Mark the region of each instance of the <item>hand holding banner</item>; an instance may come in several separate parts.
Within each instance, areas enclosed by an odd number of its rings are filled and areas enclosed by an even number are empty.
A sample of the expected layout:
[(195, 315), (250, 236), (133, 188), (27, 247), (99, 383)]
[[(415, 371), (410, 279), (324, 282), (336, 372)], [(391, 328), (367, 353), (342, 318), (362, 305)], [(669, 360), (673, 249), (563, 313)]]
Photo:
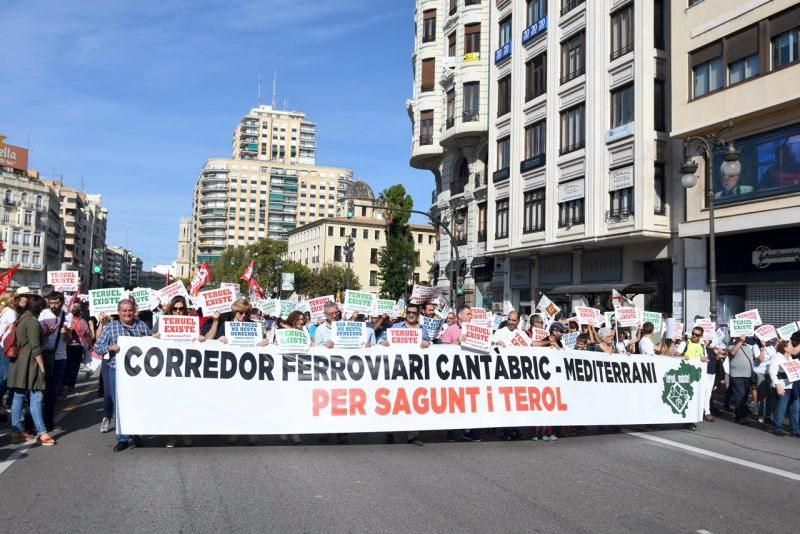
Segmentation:
[(166, 341), (181, 341), (188, 342), (197, 341), (199, 337), (199, 320), (197, 316), (162, 315), (159, 321), (159, 338)]
[(462, 326), (462, 334), (463, 338), (461, 342), (461, 347), (474, 350), (480, 352), (489, 353), (491, 346), (491, 336), (492, 332), (489, 327), (481, 326), (471, 323), (467, 323)]
[(390, 328), (386, 331), (390, 345), (409, 345), (420, 346), (421, 342), (421, 328)]

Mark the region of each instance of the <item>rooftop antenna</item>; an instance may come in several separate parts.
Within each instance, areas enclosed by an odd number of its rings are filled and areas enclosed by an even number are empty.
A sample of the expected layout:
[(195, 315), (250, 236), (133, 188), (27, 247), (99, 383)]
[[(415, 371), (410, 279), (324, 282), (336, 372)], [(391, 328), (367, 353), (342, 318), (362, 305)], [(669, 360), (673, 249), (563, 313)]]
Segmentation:
[(277, 90), (277, 68), (274, 72), (273, 84), (272, 91), (272, 106), (273, 110), (276, 106)]
[(84, 189), (84, 179), (81, 175), (80, 180), (80, 182), (81, 192), (85, 192)]
[(262, 78), (261, 74), (259, 74), (258, 81), (258, 104), (259, 108), (261, 106), (262, 92)]

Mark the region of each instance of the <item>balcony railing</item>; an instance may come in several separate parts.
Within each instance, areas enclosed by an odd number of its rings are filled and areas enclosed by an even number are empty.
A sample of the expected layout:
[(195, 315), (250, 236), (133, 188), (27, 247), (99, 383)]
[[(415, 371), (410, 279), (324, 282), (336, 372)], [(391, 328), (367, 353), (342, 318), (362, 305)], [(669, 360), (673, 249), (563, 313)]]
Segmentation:
[(496, 183), (508, 179), (510, 175), (510, 170), (509, 166), (504, 168), (493, 172), (493, 182)]
[(522, 161), (520, 164), (520, 172), (522, 173), (544, 166), (546, 161), (546, 156), (543, 152), (542, 154), (535, 155)]
[(585, 140), (582, 140), (574, 144), (565, 146), (560, 148), (559, 153), (561, 155), (567, 154), (585, 147)]
[(525, 29), (522, 34), (522, 43), (523, 45), (529, 42), (538, 36), (546, 32), (547, 31), (548, 21), (547, 16), (545, 15), (537, 21), (532, 24)]
[(575, 8), (580, 4), (584, 3), (584, 0), (562, 0), (561, 15), (563, 15), (567, 13)]
[(481, 242), (486, 242), (487, 238), (487, 233), (486, 229), (482, 229), (477, 232), (477, 241), (483, 243)]
[(462, 121), (466, 123), (467, 122), (478, 122), (480, 119), (480, 114), (478, 110), (465, 110), (462, 115)]
[(455, 242), (456, 246), (462, 246), (466, 245), (468, 241), (468, 237), (465, 235), (456, 235), (455, 238)]
[(631, 42), (624, 46), (616, 50), (612, 51), (610, 55), (610, 59), (613, 60), (626, 54), (632, 51), (634, 47), (632, 40)]
[(452, 128), (454, 126), (455, 122), (455, 118), (453, 117), (448, 117), (446, 120), (446, 129)]
[(433, 143), (433, 135), (431, 134), (421, 134), (419, 138), (419, 144), (422, 145), (432, 145)]
[(436, 204), (438, 199), (438, 194), (439, 194), (437, 190), (433, 190), (431, 196), (431, 204)]
[(563, 84), (568, 82), (584, 74), (585, 72), (585, 66), (581, 66), (581, 67), (569, 72), (562, 76), (560, 81), (562, 85)]
[(511, 56), (512, 48), (511, 42), (509, 41), (495, 51), (495, 63), (497, 64), (502, 62)]
[(634, 215), (632, 206), (627, 208), (618, 209), (610, 210), (606, 211), (606, 222), (615, 223), (626, 221)]

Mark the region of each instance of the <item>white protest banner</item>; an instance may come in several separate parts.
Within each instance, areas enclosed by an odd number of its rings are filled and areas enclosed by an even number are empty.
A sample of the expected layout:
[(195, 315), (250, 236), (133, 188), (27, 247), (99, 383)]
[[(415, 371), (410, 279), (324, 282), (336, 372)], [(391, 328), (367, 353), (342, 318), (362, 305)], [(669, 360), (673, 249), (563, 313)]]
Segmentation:
[(237, 346), (252, 347), (257, 347), (263, 341), (263, 328), (261, 323), (249, 321), (229, 321), (224, 323), (225, 327), (225, 336), (229, 344)]
[(577, 332), (573, 332), (571, 333), (566, 333), (562, 335), (561, 340), (563, 347), (567, 349), (574, 349), (579, 333)]
[(789, 340), (792, 334), (800, 329), (800, 322), (792, 322), (777, 329), (777, 332), (781, 339)]
[(758, 309), (753, 309), (735, 315), (735, 319), (745, 319), (749, 318), (753, 320), (753, 327), (757, 327), (763, 324), (761, 319), (760, 314)]
[(293, 328), (283, 328), (275, 331), (276, 340), (280, 350), (285, 351), (304, 351), (309, 349), (310, 345), (310, 339), (306, 331)]
[(435, 313), (439, 318), (446, 319), (447, 315), (451, 312), (451, 308), (447, 299), (442, 295), (437, 298), (435, 302), (436, 306), (435, 309)]
[(329, 302), (335, 302), (333, 295), (327, 295), (307, 300), (310, 309), (311, 319), (312, 322), (317, 322), (326, 319), (324, 309), (325, 304)]
[(202, 304), (202, 312), (205, 317), (210, 316), (216, 313), (223, 313), (231, 311), (231, 305), (237, 300), (237, 291), (231, 287), (224, 287), (226, 288), (213, 289), (199, 292), (199, 297)]
[(280, 300), (280, 315), (281, 319), (287, 319), (289, 315), (296, 309), (297, 303), (293, 301), (285, 300)]
[(442, 288), (438, 287), (423, 286), (418, 284), (414, 284), (410, 300), (411, 303), (420, 304), (433, 301), (442, 295)]
[(540, 299), (537, 305), (536, 309), (537, 309), (552, 319), (562, 310), (545, 295), (543, 294)]
[(199, 318), (195, 316), (167, 315), (162, 315), (158, 323), (158, 331), (161, 339), (167, 341), (196, 341), (200, 335), (199, 328)]
[[(704, 387), (703, 368), (681, 359), (634, 356), (611, 360), (603, 354), (529, 347), (505, 347), (490, 358), (445, 345), (429, 349), (407, 346), (341, 350), (313, 347), (308, 354), (280, 354), (271, 347), (237, 347), (213, 342), (184, 344), (154, 339), (121, 336), (116, 370), (118, 430), (121, 434), (148, 435), (221, 435), (370, 432), (540, 426), (679, 424), (701, 421)], [(333, 382), (314, 369), (341, 369), (342, 377)]]
[(258, 308), (265, 316), (274, 317), (279, 317), (281, 309), (280, 301), (275, 299), (263, 299), (258, 302)]
[(170, 284), (159, 290), (159, 299), (162, 306), (166, 306), (175, 296), (182, 295), (188, 299), (189, 295), (182, 281), (178, 280)]
[(715, 326), (713, 322), (709, 319), (696, 319), (695, 323), (693, 328), (702, 328), (704, 332), (702, 338), (705, 341), (709, 341), (714, 339), (715, 331)]
[(220, 289), (227, 288), (229, 287), (232, 288), (236, 291), (237, 295), (240, 291), (240, 283), (222, 282), (218, 285)]
[(492, 330), (496, 330), (500, 328), (500, 326), (503, 322), (507, 321), (507, 316), (503, 316), (495, 314), (492, 314), (491, 328)]
[(530, 346), (532, 340), (523, 332), (518, 328), (514, 330), (512, 335), (505, 343), (506, 346), (524, 347)]
[(787, 376), (787, 380), (790, 384), (799, 380), (800, 380), (800, 360), (794, 360), (790, 361), (786, 361), (780, 364)]
[(663, 321), (662, 314), (658, 312), (642, 311), (641, 317), (642, 321), (642, 324), (649, 322), (653, 325), (653, 333), (651, 339), (654, 344), (657, 344), (661, 342), (663, 327)]
[(409, 345), (420, 346), (422, 338), (421, 334), (422, 332), (421, 328), (389, 328), (387, 331), (388, 340), (390, 345)]
[(549, 334), (547, 330), (542, 329), (534, 327), (531, 329), (532, 333), (532, 340), (535, 342), (542, 341), (548, 338)]
[(668, 339), (675, 340), (679, 340), (683, 338), (683, 323), (672, 318), (666, 320), (666, 334)]
[(577, 320), (580, 325), (585, 325), (597, 327), (601, 326), (602, 322), (602, 315), (599, 310), (589, 307), (577, 306), (575, 309)]
[(347, 290), (345, 291), (344, 310), (347, 313), (356, 313), (368, 315), (372, 309), (373, 302), (377, 295), (364, 291)]
[(395, 314), (396, 308), (396, 301), (391, 299), (387, 299), (375, 298), (373, 304), (372, 309), (370, 313), (371, 316), (379, 316), (385, 314), (391, 317)]
[(53, 285), (55, 291), (64, 293), (66, 292), (73, 293), (79, 291), (79, 275), (78, 271), (47, 271), (47, 283)]
[(622, 308), (635, 308), (634, 303), (626, 296), (622, 294), (618, 291), (616, 289), (612, 289), (612, 302), (615, 312)]
[(488, 321), (488, 313), (486, 309), (481, 307), (475, 307), (471, 309), (472, 313), (471, 321)]
[(615, 314), (618, 327), (633, 327), (637, 326), (638, 322), (638, 314), (636, 308), (621, 307), (616, 310)]
[(757, 338), (763, 343), (773, 340), (778, 339), (778, 334), (775, 327), (772, 325), (763, 325), (757, 328), (756, 328), (754, 332)]
[(295, 303), (295, 311), (299, 311), (305, 314), (306, 313), (310, 313), (310, 306), (308, 305), (308, 301), (303, 300)]
[(104, 289), (89, 290), (89, 301), (90, 315), (98, 318), (100, 313), (111, 314), (116, 314), (119, 301), (123, 299), (124, 292), (124, 288), (108, 288)]
[(443, 320), (441, 319), (430, 318), (425, 316), (421, 317), (421, 324), (422, 328), (426, 331), (427, 335), (426, 337), (430, 340), (434, 340), (438, 338), (442, 328)]
[(729, 334), (732, 339), (742, 336), (752, 336), (754, 333), (754, 320), (751, 318), (731, 318), (729, 324)]
[(607, 312), (603, 312), (604, 319), (604, 323), (605, 327), (609, 328), (613, 328), (613, 323), (615, 320), (615, 312), (611, 311)]
[(461, 347), (480, 352), (489, 353), (491, 346), (492, 331), (489, 327), (478, 325), (471, 322), (462, 325), (462, 335), (464, 338), (461, 342)]
[(141, 311), (154, 309), (158, 307), (159, 301), (157, 292), (149, 288), (142, 288), (140, 287), (130, 291), (128, 294), (128, 298), (132, 298), (137, 304), (137, 309)]
[(333, 321), (333, 340), (334, 344), (337, 349), (346, 348), (360, 348), (365, 345), (367, 332), (365, 323), (356, 321)]

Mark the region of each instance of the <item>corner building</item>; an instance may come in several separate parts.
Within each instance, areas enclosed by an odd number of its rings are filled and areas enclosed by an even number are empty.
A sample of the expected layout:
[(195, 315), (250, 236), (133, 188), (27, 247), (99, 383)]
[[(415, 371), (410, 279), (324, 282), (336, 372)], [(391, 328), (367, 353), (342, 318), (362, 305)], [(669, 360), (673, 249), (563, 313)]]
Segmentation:
[(488, 172), (487, 256), (493, 268), (491, 283), (493, 308), (500, 313), (511, 308), (531, 312), (543, 292), (568, 312), (578, 304), (609, 308), (612, 287), (637, 296), (636, 301), (650, 311), (671, 312), (673, 242), (670, 225), (669, 179), (672, 169), (668, 119), (669, 28), (667, 0), (498, 0), (491, 2), (491, 43)]
[[(430, 170), (434, 175), (436, 187), (432, 193), (432, 213), (446, 221), (455, 239), (455, 243), (442, 231), (438, 236), (433, 273), (440, 286), (449, 290), (452, 278), (451, 269), (457, 269), (464, 295), (462, 300), (471, 305), (488, 306), (490, 302), (489, 283), (492, 268), (485, 258), (486, 247), (487, 145), (489, 97), (488, 80), (490, 55), (489, 48), (489, 22), (490, 0), (417, 0), (415, 14), (415, 46), (412, 61), (414, 76), (413, 96), (407, 104), (413, 132), (410, 165), (415, 168)], [(457, 247), (460, 266), (456, 266), (454, 247)]]
[(764, 322), (779, 327), (800, 318), (800, 102), (800, 2), (787, 0), (736, 2), (726, 0), (672, 1), (672, 135), (680, 138), (715, 133), (731, 120), (734, 128), (723, 133), (724, 140), (733, 139), (740, 154), (741, 172), (737, 179), (721, 177), (722, 151), (716, 152), (711, 170), (711, 183), (706, 183), (704, 158), (696, 157), (698, 184), (685, 191), (679, 184), (677, 230), (682, 240), (675, 256), (675, 316), (707, 315), (710, 303), (709, 280), (709, 211), (705, 192), (711, 187), (715, 198), (716, 271), (718, 283), (719, 325), (740, 311), (758, 308)]

